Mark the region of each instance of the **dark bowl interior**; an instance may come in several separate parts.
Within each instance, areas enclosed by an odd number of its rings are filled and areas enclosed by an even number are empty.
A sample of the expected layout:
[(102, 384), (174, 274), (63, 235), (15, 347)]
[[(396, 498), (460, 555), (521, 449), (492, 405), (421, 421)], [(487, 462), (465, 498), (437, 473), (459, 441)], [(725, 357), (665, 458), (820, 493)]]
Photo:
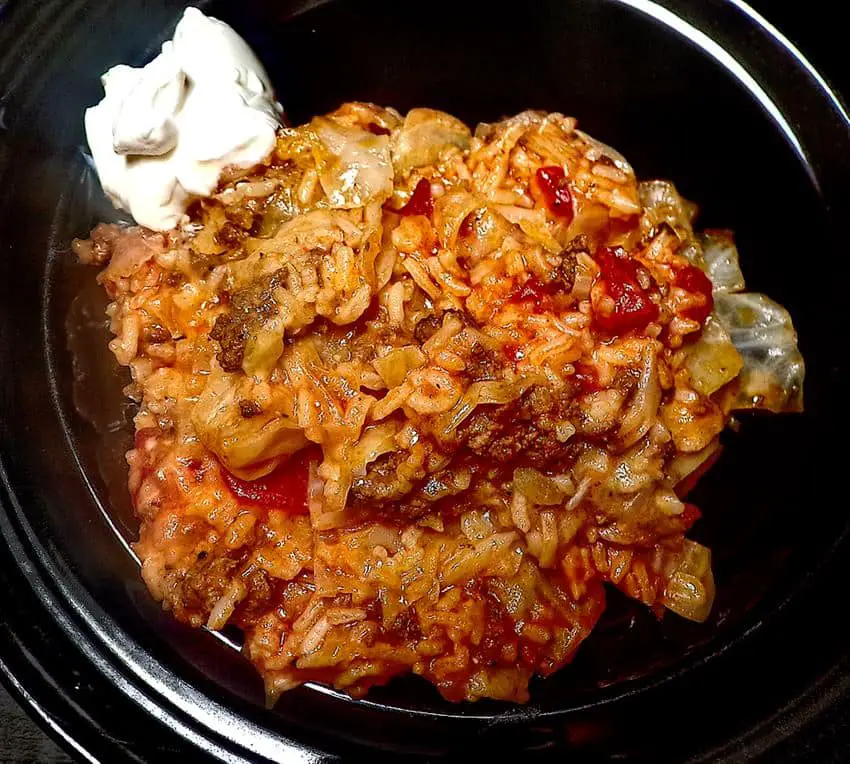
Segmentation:
[[(640, 177), (667, 177), (700, 206), (699, 226), (734, 229), (750, 289), (766, 292), (788, 308), (795, 320), (808, 371), (804, 416), (743, 416), (739, 433), (728, 434), (724, 456), (692, 496), (705, 513), (693, 535), (713, 549), (718, 595), (711, 619), (699, 626), (671, 615), (661, 620), (612, 591), (606, 614), (571, 666), (534, 686), (530, 706), (519, 709), (493, 703), (451, 706), (419, 679), (398, 680), (355, 703), (330, 690), (309, 686), (286, 695), (273, 712), (262, 708), (262, 684), (238, 654), (238, 634), (222, 638), (176, 625), (147, 595), (129, 546), (137, 529), (126, 492), (124, 453), (130, 444), (132, 408), (120, 392), (127, 379), (106, 348), (105, 299), (94, 282), (95, 271), (75, 265), (68, 243), (113, 214), (84, 158), (81, 110), (101, 97), (96, 75), (118, 61), (142, 63), (171, 31), (182, 3), (162, 0), (156, 3), (68, 2), (53, 21), (33, 11), (33, 21), (49, 33), (41, 49), (18, 52), (23, 71), (0, 70), (11, 84), (4, 105), (8, 133), (0, 136), (0, 173), (10, 191), (0, 202), (0, 230), (5, 240), (2, 286), (3, 452), (17, 533), (56, 600), (72, 611), (70, 629), (103, 650), (107, 664), (150, 698), (253, 755), (275, 758), (285, 736), (328, 752), (363, 743), (390, 751), (440, 752), (512, 730), (511, 744), (568, 746), (587, 755), (648, 755), (639, 722), (662, 713), (680, 724), (681, 737), (669, 740), (667, 753), (682, 756), (741, 732), (751, 716), (797, 690), (764, 680), (757, 698), (743, 693), (725, 700), (714, 730), (703, 729), (689, 712), (706, 702), (716, 683), (759, 668), (743, 656), (756, 631), (777, 634), (784, 605), (830, 556), (846, 530), (847, 512), (824, 475), (839, 473), (839, 455), (830, 449), (845, 415), (835, 413), (834, 400), (846, 389), (847, 345), (830, 307), (846, 303), (840, 281), (804, 263), (814, 257), (835, 258), (835, 222), (848, 205), (837, 178), (847, 169), (846, 124), (791, 76), (749, 74), (734, 56), (757, 55), (760, 43), (779, 62), (789, 54), (747, 34), (749, 21), (724, 2), (698, 12), (687, 4), (614, 1), (529, 3), (520, 22), (485, 2), (209, 2), (204, 10), (229, 22), (259, 51), (293, 123), (351, 100), (367, 100), (404, 110), (422, 104), (446, 110), (473, 124), (532, 107), (577, 115), (582, 128), (626, 154)], [(846, 142), (842, 159), (835, 160), (836, 134)], [(712, 26), (712, 14), (723, 12), (723, 32)]]

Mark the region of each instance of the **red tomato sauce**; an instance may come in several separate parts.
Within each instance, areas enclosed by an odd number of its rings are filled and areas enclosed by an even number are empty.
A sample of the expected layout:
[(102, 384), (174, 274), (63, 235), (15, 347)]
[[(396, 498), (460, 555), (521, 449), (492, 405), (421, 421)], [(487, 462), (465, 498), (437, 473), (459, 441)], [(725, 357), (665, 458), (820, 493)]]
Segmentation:
[(572, 194), (564, 170), (557, 166), (549, 166), (538, 169), (536, 173), (536, 181), (548, 209), (555, 216), (561, 218), (568, 224), (574, 219), (574, 206)]
[[(601, 248), (596, 252), (595, 259), (600, 268), (600, 279), (603, 288), (600, 296), (593, 301), (594, 323), (603, 331), (616, 335), (645, 328), (649, 323), (659, 318), (659, 307), (651, 301), (647, 291), (640, 284), (637, 273), (638, 263), (622, 249)], [(609, 296), (615, 305), (609, 314), (600, 309), (601, 296)]]
[(225, 482), (236, 497), (248, 503), (258, 505), (268, 509), (280, 510), (294, 514), (308, 514), (308, 482), (310, 462), (320, 461), (321, 456), (317, 448), (305, 448), (295, 454), (279, 466), (270, 474), (256, 480), (250, 481), (239, 478), (223, 468), (222, 473)]

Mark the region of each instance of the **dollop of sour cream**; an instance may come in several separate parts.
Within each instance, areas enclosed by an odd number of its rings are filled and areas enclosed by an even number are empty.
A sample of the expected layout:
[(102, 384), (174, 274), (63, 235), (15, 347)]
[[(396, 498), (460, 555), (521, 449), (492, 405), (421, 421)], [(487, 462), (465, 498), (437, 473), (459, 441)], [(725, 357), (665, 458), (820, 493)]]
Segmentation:
[(226, 167), (249, 168), (263, 161), (273, 150), (282, 110), (275, 97), (268, 75), (248, 45), (228, 24), (188, 7), (177, 27), (173, 40), (163, 44), (161, 54), (143, 68), (116, 65), (102, 77), (105, 96), (99, 104), (86, 110), (85, 125), (91, 154), (104, 191), (118, 208), (128, 211), (140, 225), (163, 232), (179, 225), (192, 199), (213, 194)]

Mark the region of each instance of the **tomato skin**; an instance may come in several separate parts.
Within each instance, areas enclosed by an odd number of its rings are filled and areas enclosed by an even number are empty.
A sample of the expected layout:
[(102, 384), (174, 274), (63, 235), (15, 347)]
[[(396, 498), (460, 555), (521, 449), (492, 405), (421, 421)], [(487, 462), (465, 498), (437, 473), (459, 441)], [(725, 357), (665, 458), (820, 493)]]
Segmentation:
[(375, 135), (382, 136), (391, 134), (390, 130), (376, 123), (370, 123), (366, 125), (366, 130)]
[(224, 481), (233, 494), (241, 501), (247, 504), (255, 505), (268, 509), (280, 510), (292, 514), (308, 514), (308, 483), (310, 462), (321, 461), (321, 453), (316, 448), (306, 448), (295, 454), (268, 475), (253, 481), (244, 480), (221, 468)]
[[(613, 249), (605, 247), (598, 250), (594, 258), (600, 268), (600, 275), (592, 294), (592, 304), (594, 315), (594, 324), (603, 331), (615, 335), (623, 334), (629, 331), (642, 329), (659, 318), (659, 307), (650, 300), (648, 292), (640, 285), (637, 272), (638, 263), (621, 248)], [(604, 296), (610, 297), (614, 304), (613, 310), (607, 314), (600, 310), (600, 302)]]
[(575, 372), (572, 378), (578, 385), (580, 394), (588, 394), (600, 391), (602, 387), (599, 382), (596, 370), (593, 366), (580, 362), (574, 363)]
[(560, 290), (556, 283), (544, 283), (534, 276), (530, 276), (524, 283), (515, 287), (508, 297), (509, 302), (526, 304), (529, 309), (533, 308), (539, 311), (553, 311), (552, 297)]
[(548, 166), (536, 170), (536, 181), (547, 207), (552, 214), (563, 219), (566, 224), (572, 222), (574, 215), (574, 206), (572, 194), (564, 170), (557, 166)]
[(503, 348), (503, 353), (508, 360), (515, 366), (524, 359), (525, 355), (524, 349), (520, 345), (512, 344), (506, 344)]
[(417, 184), (413, 193), (406, 204), (399, 210), (399, 214), (403, 216), (423, 215), (430, 217), (433, 211), (433, 199), (430, 182), (426, 179), (422, 177)]
[(694, 524), (703, 516), (701, 512), (693, 503), (686, 503), (685, 508), (680, 517), (683, 526), (683, 530), (686, 532), (691, 529)]
[(713, 294), (713, 284), (705, 272), (697, 267), (689, 265), (676, 272), (673, 285), (693, 294), (703, 295), (703, 304), (691, 306), (681, 312), (684, 317), (702, 324), (712, 312), (714, 307)]
[(476, 216), (475, 213), (473, 213), (464, 218), (458, 230), (458, 239), (464, 239), (473, 236)]

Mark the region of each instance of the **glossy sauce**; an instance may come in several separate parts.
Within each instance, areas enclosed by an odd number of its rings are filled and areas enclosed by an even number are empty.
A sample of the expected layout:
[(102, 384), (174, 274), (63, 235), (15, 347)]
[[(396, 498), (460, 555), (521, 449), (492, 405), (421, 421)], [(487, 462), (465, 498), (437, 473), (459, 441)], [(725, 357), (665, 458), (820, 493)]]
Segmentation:
[(536, 181), (548, 209), (555, 216), (563, 219), (568, 224), (574, 219), (574, 206), (572, 196), (564, 170), (557, 166), (549, 166), (538, 169), (536, 173)]
[(433, 211), (433, 199), (429, 180), (423, 178), (418, 183), (413, 193), (407, 203), (399, 210), (399, 214), (403, 216), (422, 215), (430, 217)]
[(713, 288), (712, 283), (704, 271), (694, 266), (687, 266), (677, 272), (674, 281), (674, 285), (687, 291), (692, 294), (701, 295), (703, 299), (702, 305), (693, 305), (682, 311), (682, 315), (701, 324), (706, 320), (713, 310), (714, 303), (712, 294)]
[(307, 491), (310, 463), (321, 460), (321, 452), (313, 448), (306, 448), (292, 456), (267, 476), (251, 481), (240, 479), (222, 467), (222, 474), (225, 482), (236, 497), (250, 504), (261, 506), (268, 509), (275, 509), (295, 514), (308, 514), (308, 495)]
[(648, 293), (640, 284), (637, 271), (638, 263), (621, 249), (600, 248), (595, 255), (595, 259), (600, 268), (600, 279), (604, 293), (614, 301), (614, 309), (608, 314), (598, 309), (598, 300), (594, 305), (594, 322), (601, 330), (617, 335), (633, 330), (643, 329), (651, 322), (659, 318), (659, 307), (651, 301)]

